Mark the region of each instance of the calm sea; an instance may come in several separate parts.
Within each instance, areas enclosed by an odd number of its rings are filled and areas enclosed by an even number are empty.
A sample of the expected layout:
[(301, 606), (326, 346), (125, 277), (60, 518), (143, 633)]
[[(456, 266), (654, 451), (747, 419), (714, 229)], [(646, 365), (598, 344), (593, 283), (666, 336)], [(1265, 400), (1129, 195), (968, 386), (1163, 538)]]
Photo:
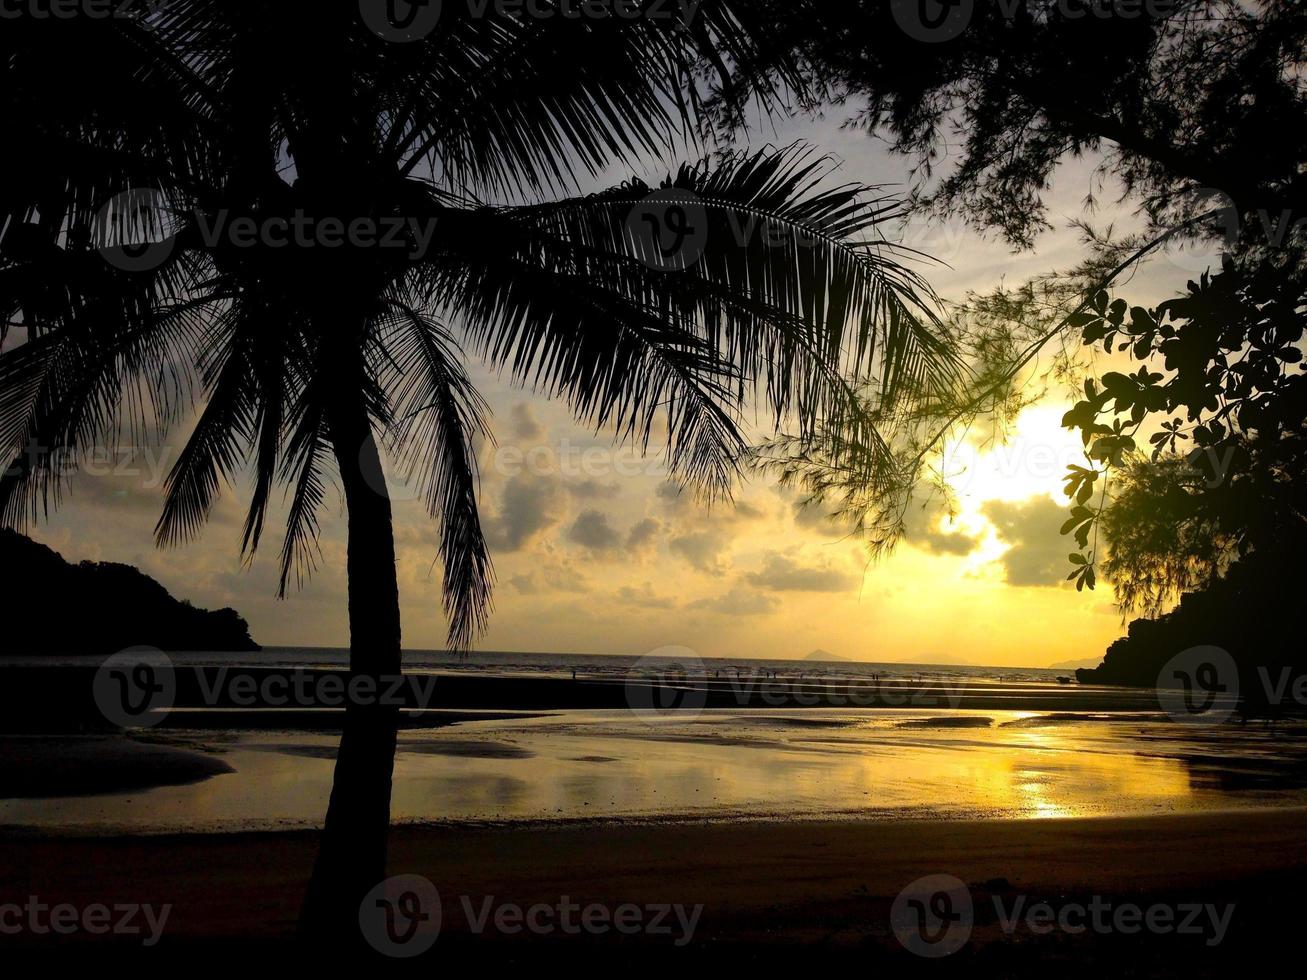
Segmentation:
[[(653, 672), (679, 668), (692, 675), (755, 676), (774, 673), (782, 678), (866, 679), (925, 678), (936, 679), (987, 680), (1056, 683), (1057, 677), (1074, 673), (1068, 669), (842, 661), (794, 660), (742, 658), (695, 658), (657, 654), (648, 656), (476, 651), (461, 655), (444, 651), (411, 650), (404, 653), (405, 669), (416, 671), (456, 672), (508, 676), (569, 676), (621, 678), (633, 672)], [(340, 667), (348, 664), (348, 650), (329, 648), (267, 647), (260, 653), (176, 653), (169, 656), (179, 666), (201, 665), (287, 667)], [(84, 664), (101, 658), (73, 657), (4, 657), (6, 665), (43, 665)]]

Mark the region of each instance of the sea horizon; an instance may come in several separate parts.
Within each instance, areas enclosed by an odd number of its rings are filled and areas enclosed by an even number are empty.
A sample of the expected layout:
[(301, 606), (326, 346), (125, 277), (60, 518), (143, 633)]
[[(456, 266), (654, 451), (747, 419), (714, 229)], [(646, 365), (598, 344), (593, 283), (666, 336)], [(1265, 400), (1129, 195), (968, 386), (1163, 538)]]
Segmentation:
[[(611, 654), (579, 652), (491, 650), (452, 651), (435, 649), (405, 648), (403, 652), (405, 670), (503, 671), (569, 675), (573, 669), (606, 677), (636, 669), (653, 669), (657, 664), (678, 665), (688, 670), (729, 671), (769, 673), (783, 670), (786, 676), (827, 677), (932, 677), (1018, 679), (1056, 682), (1057, 677), (1074, 674), (1073, 666), (995, 665), (946, 662), (942, 659), (915, 661), (862, 660), (844, 656), (828, 659), (733, 656), (698, 656), (681, 653)], [(347, 667), (351, 651), (343, 647), (300, 645), (285, 646), (265, 645), (261, 651), (166, 651), (170, 660), (179, 665), (240, 665), (274, 667)], [(0, 663), (21, 666), (79, 665), (107, 658), (108, 654), (80, 653), (31, 654), (0, 653)]]

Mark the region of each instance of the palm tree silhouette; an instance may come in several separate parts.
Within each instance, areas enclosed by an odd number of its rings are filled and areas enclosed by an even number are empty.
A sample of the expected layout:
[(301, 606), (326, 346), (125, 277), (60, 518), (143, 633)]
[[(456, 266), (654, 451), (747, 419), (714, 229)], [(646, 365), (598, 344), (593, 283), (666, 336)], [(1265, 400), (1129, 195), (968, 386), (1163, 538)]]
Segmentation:
[[(796, 148), (727, 155), (681, 169), (656, 192), (638, 180), (581, 197), (574, 188), (606, 170), (674, 150), (699, 128), (802, 85), (800, 70), (764, 49), (768, 25), (749, 1), (709, 0), (680, 19), (527, 19), (445, 3), (437, 28), (401, 43), (379, 36), (368, 1), (300, 0), (267, 5), (221, 0), (176, 0), (135, 19), (11, 20), (3, 33), (5, 134), (19, 153), (0, 193), (0, 291), (5, 335), (20, 330), (0, 360), (0, 448), (17, 461), (0, 481), (0, 524), (19, 527), (57, 505), (68, 458), (198, 416), (169, 480), (157, 543), (180, 544), (202, 527), (222, 486), (249, 465), (254, 479), (241, 548), (252, 559), (279, 484), (290, 502), (280, 561), (282, 595), (313, 567), (320, 516), (333, 469), (347, 504), (351, 672), (376, 678), (401, 672), (401, 633), (392, 518), (378, 440), (390, 450), (438, 523), (450, 646), (464, 650), (487, 623), (494, 572), (478, 513), (474, 439), (485, 430), (485, 404), (464, 373), (474, 356), (536, 391), (567, 401), (580, 421), (642, 446), (665, 424), (672, 472), (714, 497), (728, 493), (744, 446), (743, 411), (754, 403), (805, 428), (849, 405), (840, 370), (874, 373), (887, 392), (908, 395), (952, 370), (923, 284), (882, 245), (861, 244), (896, 208), (860, 187), (829, 187), (825, 165)], [(384, 876), (396, 723), (393, 708), (348, 707), (321, 848), (304, 908), (303, 929), (331, 938), (356, 933), (359, 899)]]

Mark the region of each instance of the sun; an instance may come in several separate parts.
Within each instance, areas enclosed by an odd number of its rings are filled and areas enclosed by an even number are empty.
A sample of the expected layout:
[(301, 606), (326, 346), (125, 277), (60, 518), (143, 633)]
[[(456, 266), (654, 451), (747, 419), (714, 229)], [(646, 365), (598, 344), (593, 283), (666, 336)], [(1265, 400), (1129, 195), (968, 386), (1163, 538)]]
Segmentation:
[(1086, 465), (1081, 439), (1060, 425), (1065, 408), (1055, 405), (1039, 405), (1027, 408), (1019, 416), (1007, 439), (997, 443), (981, 442), (973, 435), (964, 435), (946, 446), (943, 452), (943, 472), (958, 502), (960, 512), (977, 514), (984, 503), (991, 501), (1019, 501), (1042, 495), (1061, 501), (1066, 500), (1061, 488), (1069, 465)]

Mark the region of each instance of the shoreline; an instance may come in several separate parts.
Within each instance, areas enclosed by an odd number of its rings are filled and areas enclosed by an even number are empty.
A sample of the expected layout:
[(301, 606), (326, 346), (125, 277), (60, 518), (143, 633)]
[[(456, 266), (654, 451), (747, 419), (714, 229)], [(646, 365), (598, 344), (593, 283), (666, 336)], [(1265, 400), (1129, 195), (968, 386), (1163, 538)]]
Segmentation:
[[(950, 811), (936, 807), (833, 810), (802, 812), (768, 812), (720, 810), (699, 814), (600, 815), (579, 817), (532, 817), (509, 819), (392, 819), (391, 833), (429, 834), (470, 833), (528, 833), (633, 831), (684, 828), (761, 827), (765, 828), (878, 827), (889, 825), (1030, 825), (1150, 821), (1209, 817), (1215, 819), (1297, 814), (1307, 829), (1307, 804), (1267, 804), (1263, 803), (1194, 809), (1172, 809), (1143, 812), (1082, 814), (1071, 816), (979, 816), (965, 809)], [(322, 828), (317, 826), (181, 827), (155, 827), (0, 823), (0, 845), (18, 842), (42, 841), (75, 843), (185, 840), (229, 838), (296, 837), (316, 838)]]
[[(386, 693), (395, 698), (404, 727), (438, 726), (478, 712), (521, 713), (568, 710), (647, 710), (654, 705), (676, 705), (700, 710), (769, 709), (838, 710), (926, 709), (1051, 712), (1087, 714), (1163, 713), (1154, 689), (993, 680), (884, 677), (677, 676), (661, 674), (570, 678), (409, 670)], [(343, 714), (341, 696), (348, 673), (340, 668), (180, 665), (172, 670), (176, 690), (156, 723), (159, 727), (259, 727), (338, 730)], [(105, 719), (94, 697), (97, 667), (7, 665), (0, 659), (0, 732), (25, 733), (108, 731), (117, 728)], [(60, 693), (52, 703), (39, 695), (52, 690)]]

